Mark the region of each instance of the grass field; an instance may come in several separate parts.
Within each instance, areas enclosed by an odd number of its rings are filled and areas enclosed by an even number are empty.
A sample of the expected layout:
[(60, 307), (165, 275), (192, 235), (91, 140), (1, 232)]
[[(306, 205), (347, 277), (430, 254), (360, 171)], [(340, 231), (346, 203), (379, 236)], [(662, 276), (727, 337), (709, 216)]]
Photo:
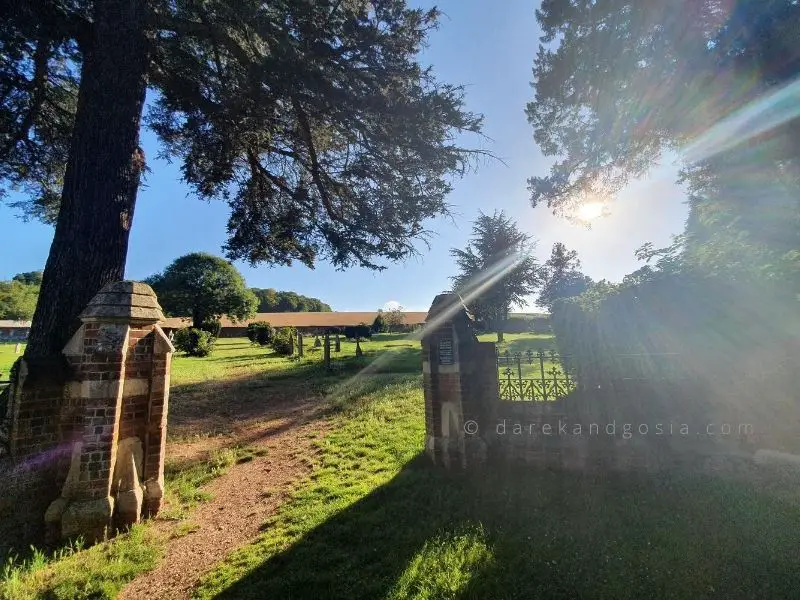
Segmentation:
[[(381, 352), (397, 353), (380, 359), (380, 369), (324, 376), (314, 353), (299, 362), (276, 357), (242, 340), (220, 340), (216, 354), (206, 359), (174, 358), (173, 389), (181, 402), (205, 397), (210, 406), (230, 406), (232, 398), (273, 394), (279, 388), (320, 391), (329, 407), (329, 433), (314, 442), (313, 467), (262, 527), (263, 533), (225, 558), (202, 579), (194, 593), (197, 598), (262, 599), (382, 599), (675, 598), (793, 598), (800, 587), (796, 550), (800, 541), (800, 496), (797, 489), (681, 475), (592, 477), (507, 467), (452, 474), (430, 466), (423, 455), (424, 420), (418, 342), (387, 336), (362, 344), (368, 358), (351, 368), (360, 368)], [(158, 562), (164, 542), (148, 523), (119, 538), (87, 550), (69, 551), (49, 562), (39, 555), (26, 568), (8, 568), (0, 588), (2, 598), (113, 598), (125, 582)], [(250, 451), (240, 448), (213, 454), (206, 462), (171, 470), (168, 485), (172, 508), (191, 520), (193, 506), (204, 501), (204, 485)], [(548, 340), (508, 335), (507, 345), (542, 344)], [(179, 524), (180, 535), (190, 535), (201, 524), (188, 520)], [(354, 345), (343, 344), (343, 354), (354, 353)]]
[(20, 357), (22, 352), (24, 352), (25, 344), (21, 345), (20, 355), (15, 353), (16, 344), (12, 343), (0, 343), (0, 381), (4, 380), (8, 380), (10, 368), (16, 360)]
[(605, 477), (596, 479), (520, 469), (492, 469), (462, 475), (431, 469), (420, 456), (424, 426), (419, 377), (380, 375), (378, 390), (345, 398), (337, 430), (319, 443), (322, 453), (311, 480), (296, 490), (260, 539), (238, 551), (206, 577), (197, 591), (198, 598), (262, 599), (491, 598), (791, 598), (800, 585), (795, 546), (800, 539), (800, 513), (797, 502), (770, 495), (766, 490), (702, 478)]
[[(314, 337), (306, 335), (304, 343), (305, 357), (291, 359), (277, 355), (270, 349), (253, 345), (245, 338), (222, 338), (217, 341), (214, 352), (211, 356), (204, 358), (188, 357), (178, 353), (173, 358), (171, 385), (178, 386), (213, 381), (237, 379), (257, 374), (276, 377), (301, 372), (311, 372), (317, 376), (323, 377), (322, 367), (323, 349), (314, 347)], [(356, 360), (356, 343), (342, 337), (340, 341), (341, 352), (331, 352), (332, 360), (345, 370), (358, 370), (381, 354), (391, 352), (390, 357), (385, 359), (385, 368), (393, 372), (420, 372), (420, 342), (406, 339), (403, 335), (381, 334), (359, 344), (365, 356), (361, 362)]]

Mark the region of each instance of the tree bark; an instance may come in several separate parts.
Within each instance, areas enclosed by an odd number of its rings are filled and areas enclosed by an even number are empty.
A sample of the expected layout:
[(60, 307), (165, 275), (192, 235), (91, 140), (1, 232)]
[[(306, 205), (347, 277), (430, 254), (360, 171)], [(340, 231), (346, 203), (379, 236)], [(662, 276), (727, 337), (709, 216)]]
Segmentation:
[(123, 279), (130, 231), (141, 173), (144, 167), (144, 157), (139, 147), (139, 129), (145, 96), (152, 38), (147, 29), (147, 0), (104, 0), (95, 4), (91, 34), (81, 47), (83, 59), (75, 123), (62, 194), (61, 206), (51, 247), (44, 271), (40, 295), (33, 321), (25, 357), (40, 358), (57, 356), (79, 325), (78, 316), (92, 297), (107, 283)]

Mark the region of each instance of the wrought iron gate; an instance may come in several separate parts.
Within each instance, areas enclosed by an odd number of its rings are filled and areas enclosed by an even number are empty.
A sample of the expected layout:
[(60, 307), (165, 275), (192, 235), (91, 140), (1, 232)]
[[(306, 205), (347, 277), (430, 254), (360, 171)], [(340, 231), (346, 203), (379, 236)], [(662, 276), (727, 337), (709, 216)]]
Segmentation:
[(560, 355), (554, 351), (545, 352), (544, 350), (528, 351), (512, 353), (508, 351), (497, 353), (497, 366), (499, 370), (499, 399), (507, 401), (556, 401), (566, 396), (576, 388), (575, 376), (570, 371), (568, 357)]

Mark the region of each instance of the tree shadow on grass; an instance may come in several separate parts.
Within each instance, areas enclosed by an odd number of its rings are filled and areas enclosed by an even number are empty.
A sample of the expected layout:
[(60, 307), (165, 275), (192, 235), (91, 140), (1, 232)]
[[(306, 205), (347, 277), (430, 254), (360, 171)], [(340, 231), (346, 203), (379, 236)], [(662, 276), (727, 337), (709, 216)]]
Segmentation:
[(470, 599), (527, 598), (764, 598), (795, 597), (800, 581), (795, 559), (800, 519), (796, 504), (789, 504), (742, 484), (687, 475), (653, 477), (621, 475), (600, 478), (505, 467), (455, 475), (428, 467), (425, 459), (412, 460), (395, 478), (321, 524), (282, 552), (274, 555), (215, 596), (222, 599), (307, 599), (452, 598)]
[[(327, 371), (322, 363), (317, 361), (293, 362), (287, 360), (286, 365), (281, 368), (252, 373), (235, 379), (203, 381), (170, 387), (169, 431), (179, 433), (179, 437), (205, 435), (225, 435), (242, 426), (278, 419), (282, 421), (278, 427), (262, 427), (263, 436), (257, 432), (244, 439), (240, 436), (231, 440), (229, 445), (262, 441), (301, 422), (324, 419), (336, 412), (344, 409), (362, 395), (373, 393), (386, 385), (387, 377), (396, 376), (390, 365), (386, 370), (359, 376), (370, 361), (346, 361), (334, 372)], [(420, 378), (420, 369), (409, 370), (407, 365), (401, 375), (414, 379)]]

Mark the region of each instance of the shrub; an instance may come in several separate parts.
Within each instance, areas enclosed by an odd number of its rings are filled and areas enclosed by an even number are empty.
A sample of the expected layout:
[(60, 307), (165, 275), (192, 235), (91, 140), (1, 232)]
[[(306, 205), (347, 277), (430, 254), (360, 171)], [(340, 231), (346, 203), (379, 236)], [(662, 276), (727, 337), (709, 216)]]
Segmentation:
[(209, 333), (215, 338), (219, 337), (222, 327), (222, 322), (218, 319), (205, 319), (198, 328)]
[(258, 322), (249, 324), (247, 328), (247, 337), (252, 343), (256, 343), (262, 346), (266, 346), (271, 344), (275, 331), (268, 322)]
[(292, 356), (294, 349), (294, 341), (296, 334), (294, 327), (283, 327), (275, 330), (271, 342), (272, 347), (276, 353), (282, 356)]
[(363, 339), (367, 339), (371, 338), (371, 330), (369, 326), (365, 324), (361, 324), (354, 326), (348, 326), (344, 328), (344, 333), (345, 337), (349, 340)]
[(175, 347), (190, 356), (203, 357), (210, 355), (214, 347), (215, 339), (213, 335), (207, 331), (195, 328), (183, 328), (175, 332), (174, 341)]
[(383, 333), (387, 331), (387, 326), (383, 315), (379, 312), (374, 321), (371, 328), (372, 333)]

